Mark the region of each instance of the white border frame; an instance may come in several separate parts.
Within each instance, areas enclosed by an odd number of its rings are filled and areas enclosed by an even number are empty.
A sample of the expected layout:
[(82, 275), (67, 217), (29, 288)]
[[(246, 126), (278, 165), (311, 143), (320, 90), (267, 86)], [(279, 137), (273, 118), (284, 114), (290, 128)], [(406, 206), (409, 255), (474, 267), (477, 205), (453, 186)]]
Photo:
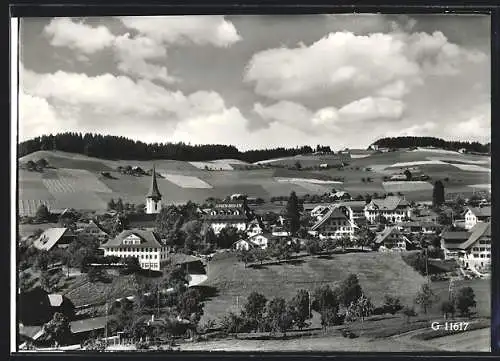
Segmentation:
[(11, 92), (10, 99), (11, 110), (10, 129), (10, 160), (11, 178), (10, 199), (11, 205), (10, 209), (11, 213), (11, 243), (10, 252), (11, 274), (10, 280), (11, 284), (10, 291), (11, 295), (10, 319), (11, 323), (10, 344), (11, 353), (17, 352), (17, 347), (16, 343), (17, 337), (16, 297), (17, 289), (16, 261), (16, 230), (17, 226), (16, 205), (17, 198), (16, 196), (17, 174), (17, 138), (18, 116), (18, 83), (19, 51), (18, 47), (19, 23), (19, 18), (10, 18), (10, 88)]

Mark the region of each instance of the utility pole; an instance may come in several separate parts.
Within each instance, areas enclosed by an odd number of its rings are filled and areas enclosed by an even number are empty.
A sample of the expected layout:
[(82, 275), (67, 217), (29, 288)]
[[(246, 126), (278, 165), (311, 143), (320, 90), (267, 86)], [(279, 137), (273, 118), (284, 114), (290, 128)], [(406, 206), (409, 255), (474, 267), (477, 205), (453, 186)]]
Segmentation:
[(158, 280), (157, 287), (157, 317), (161, 316), (160, 315), (160, 291), (159, 282)]
[(425, 259), (426, 275), (428, 284), (430, 283), (428, 269), (428, 248), (425, 248)]

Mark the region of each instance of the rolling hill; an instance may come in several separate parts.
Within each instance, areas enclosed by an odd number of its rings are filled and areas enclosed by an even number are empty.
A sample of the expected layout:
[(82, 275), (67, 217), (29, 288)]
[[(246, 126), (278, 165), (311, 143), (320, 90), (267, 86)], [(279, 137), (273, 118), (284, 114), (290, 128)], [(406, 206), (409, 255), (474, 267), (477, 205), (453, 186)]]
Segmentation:
[[(353, 195), (371, 193), (403, 192), (409, 200), (431, 200), (432, 181), (439, 179), (445, 180), (446, 193), (466, 193), (490, 187), (490, 157), (426, 150), (374, 153), (364, 152), (350, 159), (349, 164), (342, 169), (310, 170), (297, 170), (282, 168), (287, 163), (294, 165), (297, 160), (306, 160), (312, 165), (324, 163), (327, 156), (316, 156), (311, 155), (291, 157), (263, 165), (252, 164), (230, 159), (205, 162), (188, 162), (173, 160), (155, 160), (154, 164), (159, 174), (158, 184), (166, 203), (182, 203), (188, 201), (202, 202), (211, 196), (221, 198), (234, 193), (245, 193), (250, 196), (268, 199), (273, 196), (285, 196), (294, 190), (298, 195), (311, 194), (323, 194), (335, 189), (344, 189)], [(18, 177), (19, 214), (24, 215), (33, 214), (40, 203), (44, 203), (53, 209), (75, 208), (85, 210), (104, 210), (109, 199), (122, 198), (125, 202), (142, 203), (148, 190), (150, 180), (148, 176), (123, 175), (116, 170), (118, 166), (138, 166), (144, 169), (151, 169), (154, 161), (135, 161), (107, 160), (59, 151), (37, 151), (19, 159), (20, 164), (45, 158), (51, 166), (42, 172), (34, 172), (19, 168)], [(383, 177), (407, 168), (418, 169), (431, 177), (430, 182), (384, 182)], [(101, 172), (108, 172), (112, 178), (104, 177)]]

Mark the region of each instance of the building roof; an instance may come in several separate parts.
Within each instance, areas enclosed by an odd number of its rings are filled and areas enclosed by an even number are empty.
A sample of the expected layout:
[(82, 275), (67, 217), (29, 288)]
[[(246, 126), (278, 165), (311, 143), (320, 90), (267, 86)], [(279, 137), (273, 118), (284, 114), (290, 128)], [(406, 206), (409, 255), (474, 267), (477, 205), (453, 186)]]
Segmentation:
[(49, 294), (48, 296), (50, 304), (53, 307), (59, 307), (62, 305), (63, 301), (63, 296), (59, 294)]
[(261, 233), (248, 237), (247, 240), (251, 241), (257, 237), (264, 237), (268, 239), (269, 240), (273, 239), (277, 239), (278, 237), (274, 235), (270, 232), (265, 232)]
[(446, 231), (442, 233), (441, 238), (442, 238), (446, 241), (452, 240), (459, 241), (464, 241), (468, 239), (470, 235), (470, 232), (464, 231)]
[(409, 202), (402, 198), (397, 196), (387, 196), (386, 198), (382, 199), (372, 199), (371, 203), (372, 203), (376, 206), (381, 210), (394, 210), (398, 208), (399, 207), (405, 207), (409, 206)]
[(432, 228), (439, 228), (443, 227), (439, 224), (435, 222), (427, 221), (410, 221), (406, 222), (401, 222), (397, 224), (398, 226), (403, 227), (413, 227)]
[(248, 221), (249, 219), (248, 215), (242, 214), (236, 214), (238, 215), (232, 214), (219, 214), (215, 215), (206, 215), (204, 218), (205, 220), (210, 221)]
[(106, 322), (113, 317), (111, 316), (103, 316), (99, 317), (91, 318), (80, 320), (70, 322), (71, 333), (75, 334), (82, 333), (105, 328)]
[(329, 211), (311, 227), (312, 231), (316, 230), (323, 225), (326, 221), (327, 220), (332, 218), (335, 219), (340, 219), (349, 220), (349, 217), (344, 213), (340, 210), (341, 205), (337, 204), (331, 206)]
[(33, 243), (34, 247), (40, 250), (44, 250), (48, 251), (54, 247), (60, 240), (64, 235), (69, 235), (69, 228), (47, 228)]
[(484, 236), (492, 237), (491, 236), (491, 223), (489, 222), (485, 223), (482, 222), (478, 223), (470, 230), (470, 234), (469, 238), (465, 242), (460, 245), (460, 248), (465, 249), (467, 249), (472, 245), (480, 238)]
[(364, 211), (364, 207), (366, 206), (366, 202), (364, 201), (345, 201), (338, 203), (338, 204), (346, 206), (350, 208), (355, 212), (360, 212)]
[(161, 198), (161, 194), (159, 191), (157, 183), (155, 167), (154, 166), (152, 172), (151, 183), (150, 188), (147, 195), (146, 196), (147, 198), (151, 198), (155, 200), (160, 200)]
[(469, 207), (469, 209), (475, 216), (479, 218), (482, 217), (491, 217), (491, 207), (489, 206), (487, 207)]
[(140, 248), (158, 248), (162, 247), (162, 243), (160, 238), (154, 231), (134, 229), (132, 230), (127, 230), (123, 231), (114, 238), (110, 240), (101, 247), (106, 248), (115, 248), (124, 246), (122, 241), (131, 235), (135, 235), (141, 239), (141, 244), (137, 245), (126, 245), (127, 247)]
[(375, 243), (378, 244), (383, 243), (387, 237), (391, 235), (392, 234), (396, 234), (400, 235), (408, 242), (410, 242), (407, 237), (402, 234), (396, 227), (392, 226), (393, 227), (387, 227), (381, 232), (377, 234), (374, 240)]

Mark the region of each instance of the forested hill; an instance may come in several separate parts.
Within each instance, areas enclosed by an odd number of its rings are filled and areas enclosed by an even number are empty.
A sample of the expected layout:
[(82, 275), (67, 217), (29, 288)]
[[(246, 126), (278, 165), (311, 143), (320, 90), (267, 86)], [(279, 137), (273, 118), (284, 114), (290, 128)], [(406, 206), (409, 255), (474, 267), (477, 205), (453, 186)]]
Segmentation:
[(182, 143), (158, 143), (148, 144), (123, 137), (84, 133), (62, 133), (60, 134), (43, 136), (22, 142), (18, 147), (18, 153), (19, 157), (41, 150), (56, 150), (82, 154), (89, 156), (107, 159), (140, 160), (167, 159), (186, 161), (204, 161), (220, 159), (237, 159), (252, 163), (263, 160), (311, 153), (316, 151), (331, 152), (330, 147), (318, 145), (315, 150), (309, 146), (305, 146), (293, 148), (277, 148), (257, 150), (252, 150), (241, 152), (235, 146), (214, 144), (208, 145), (193, 145)]
[(462, 148), (472, 152), (485, 153), (490, 153), (490, 143), (484, 144), (477, 142), (450, 141), (446, 141), (442, 139), (433, 137), (421, 137), (406, 136), (402, 137), (392, 137), (379, 139), (372, 144), (385, 148), (396, 148), (429, 147), (434, 147), (444, 149), (457, 151)]

